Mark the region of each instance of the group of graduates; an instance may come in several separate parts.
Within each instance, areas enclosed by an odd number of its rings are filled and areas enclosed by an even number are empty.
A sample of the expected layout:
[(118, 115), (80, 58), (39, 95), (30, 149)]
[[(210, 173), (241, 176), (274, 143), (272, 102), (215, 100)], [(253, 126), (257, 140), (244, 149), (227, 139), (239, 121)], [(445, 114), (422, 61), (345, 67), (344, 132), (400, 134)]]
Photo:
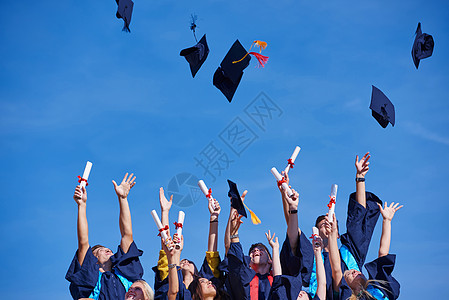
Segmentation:
[[(153, 269), (155, 276), (154, 290), (142, 279), (143, 271), (139, 258), (142, 254), (133, 240), (131, 216), (127, 198), (130, 190), (135, 184), (135, 176), (126, 174), (119, 186), (112, 180), (119, 202), (120, 210), (119, 225), (122, 238), (116, 253), (101, 245), (89, 246), (86, 211), (87, 195), (85, 187), (77, 186), (73, 197), (78, 205), (78, 248), (65, 278), (70, 282), (70, 293), (74, 299), (113, 299), (117, 300), (190, 299), (197, 300), (220, 299), (249, 299), (253, 300), (278, 299), (316, 299), (325, 300), (366, 299), (393, 300), (398, 298), (400, 285), (392, 275), (395, 263), (395, 255), (389, 253), (391, 234), (391, 223), (395, 212), (401, 208), (398, 203), (384, 204), (375, 194), (365, 191), (365, 176), (368, 172), (370, 154), (366, 153), (361, 159), (356, 156), (356, 192), (349, 196), (346, 228), (347, 232), (339, 236), (336, 214), (319, 216), (315, 222), (320, 234), (314, 234), (311, 242), (298, 225), (299, 194), (294, 189), (290, 197), (279, 183), (287, 229), (286, 237), (281, 247), (277, 237), (269, 231), (265, 235), (271, 251), (262, 242), (252, 244), (246, 256), (239, 240), (239, 230), (242, 216), (235, 207), (231, 207), (224, 238), (225, 256), (222, 260), (217, 250), (218, 234), (218, 219), (222, 208), (217, 200), (211, 197), (208, 204), (210, 215), (208, 246), (200, 271), (189, 259), (181, 259), (181, 253), (184, 246), (184, 238), (175, 234), (171, 237), (168, 227), (172, 197), (168, 201), (161, 187), (159, 195), (161, 214), (161, 222), (169, 238), (161, 238), (161, 248), (157, 265)], [(374, 261), (364, 264), (373, 232), (380, 215), (382, 216), (382, 231), (378, 255)], [(283, 172), (283, 182), (289, 182), (288, 172)], [(364, 265), (368, 273), (368, 278), (361, 272)], [(247, 191), (240, 196), (243, 202)], [(338, 238), (342, 247), (338, 248)]]

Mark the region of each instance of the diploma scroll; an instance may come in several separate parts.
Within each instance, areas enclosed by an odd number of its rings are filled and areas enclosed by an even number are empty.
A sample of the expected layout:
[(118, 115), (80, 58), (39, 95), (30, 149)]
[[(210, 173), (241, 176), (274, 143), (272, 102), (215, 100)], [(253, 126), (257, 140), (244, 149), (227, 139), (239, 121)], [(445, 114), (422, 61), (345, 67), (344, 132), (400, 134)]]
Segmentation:
[(283, 182), (282, 181), (284, 179), (283, 178), (274, 166), (271, 170), (272, 175), (273, 174), (279, 184), (281, 182), (283, 183), (282, 184), (282, 188), (286, 191), (287, 191), (288, 196), (291, 197), (293, 194), (292, 190), (289, 187), (286, 182)]
[(286, 173), (288, 173), (290, 168), (293, 168), (294, 163), (301, 149), (299, 146), (296, 146), (296, 147), (292, 155), (288, 160), (288, 164), (284, 171)]
[(333, 184), (331, 188), (330, 200), (328, 206), (329, 210), (328, 214), (328, 218), (329, 222), (332, 222), (335, 209), (336, 199), (338, 187), (338, 185), (334, 184)]
[(160, 235), (164, 238), (165, 244), (167, 247), (170, 252), (173, 248), (167, 246), (168, 244), (168, 236), (166, 231), (168, 226), (164, 227), (161, 222), (157, 213), (155, 210), (152, 210), (151, 213), (152, 216), (160, 233)]
[(87, 161), (84, 171), (83, 176), (81, 177), (78, 176), (80, 185), (82, 187), (86, 187), (88, 178), (92, 167), (92, 163), (89, 161)]
[(175, 248), (179, 250), (180, 249), (180, 245), (182, 233), (183, 226), (185, 217), (185, 213), (183, 211), (179, 211), (178, 217), (178, 221), (176, 222), (175, 223), (176, 229), (176, 233), (174, 233), (178, 236), (179, 240), (179, 243), (175, 243)]
[(198, 182), (198, 186), (199, 186), (201, 190), (208, 200), (211, 199), (212, 201), (212, 206), (214, 210), (216, 210), (215, 203), (214, 205), (214, 200), (211, 194), (211, 189), (208, 189), (203, 180), (199, 180)]
[(319, 231), (317, 227), (313, 227), (312, 230), (312, 234), (311, 238), (313, 239), (314, 247), (316, 247), (320, 246), (320, 245), (319, 241), (318, 243)]

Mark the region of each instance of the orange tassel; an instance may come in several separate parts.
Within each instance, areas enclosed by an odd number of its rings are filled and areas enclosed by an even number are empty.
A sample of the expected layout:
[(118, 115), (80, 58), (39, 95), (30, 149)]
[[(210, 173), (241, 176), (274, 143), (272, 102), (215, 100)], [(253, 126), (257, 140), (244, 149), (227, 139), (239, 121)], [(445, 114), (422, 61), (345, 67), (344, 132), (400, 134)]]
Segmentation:
[(267, 47), (267, 43), (263, 41), (255, 40), (253, 43), (257, 45), (257, 47), (258, 45), (260, 49), (259, 53)]
[(251, 216), (251, 220), (254, 225), (257, 225), (261, 223), (261, 221), (253, 211), (248, 208), (246, 204), (243, 203), (246, 208), (250, 213)]
[(265, 56), (255, 52), (251, 52), (248, 54), (254, 55), (258, 61), (259, 62), (259, 66), (260, 66), (264, 67), (265, 63), (267, 62), (269, 57), (267, 56)]

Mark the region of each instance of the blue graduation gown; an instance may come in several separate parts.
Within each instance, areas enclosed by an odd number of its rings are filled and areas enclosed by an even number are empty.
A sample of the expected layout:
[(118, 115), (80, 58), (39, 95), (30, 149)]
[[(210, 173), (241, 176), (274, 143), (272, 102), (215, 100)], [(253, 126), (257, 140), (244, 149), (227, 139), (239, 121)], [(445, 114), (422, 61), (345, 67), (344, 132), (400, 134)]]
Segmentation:
[(280, 254), (280, 259), (282, 270), (283, 275), (295, 276), (299, 276), (302, 281), (302, 286), (309, 286), (310, 278), (312, 271), (314, 259), (314, 256), (312, 244), (301, 230), (296, 247), (296, 253), (293, 253), (290, 244), (289, 239), (287, 233)]
[[(296, 300), (302, 288), (301, 284), (301, 280), (300, 276), (279, 275), (274, 277), (268, 300)], [(321, 300), (316, 294), (311, 300)]]
[[(169, 288), (168, 276), (163, 280), (161, 280), (159, 271), (156, 265), (152, 269), (155, 273), (155, 282), (154, 287), (155, 291), (154, 296), (154, 300), (164, 300), (169, 299), (167, 295)], [(186, 287), (183, 282), (183, 277), (181, 268), (177, 266), (177, 268), (179, 291), (176, 299), (181, 300), (191, 300), (191, 293)]]
[[(377, 203), (382, 204), (382, 202), (374, 193), (366, 192), (366, 208), (361, 205), (357, 202), (355, 197), (356, 193), (352, 193), (349, 197), (347, 219), (346, 224), (347, 232), (340, 236), (341, 244), (346, 248), (353, 259), (352, 261), (354, 265), (344, 261), (344, 251), (340, 248), (340, 255), (342, 259), (341, 266), (343, 272), (354, 267), (361, 271), (367, 254), (374, 229), (379, 217), (380, 213)], [(326, 283), (327, 287), (326, 300), (334, 300), (332, 280), (332, 271), (329, 259), (329, 253), (323, 251), (323, 258), (326, 275)], [(345, 298), (341, 295), (343, 291), (343, 296), (347, 295), (346, 289), (340, 289), (340, 300), (341, 299), (347, 299), (351, 293)], [(343, 277), (342, 282), (342, 286), (346, 286), (350, 290)], [(315, 270), (315, 261), (312, 266)]]
[(119, 245), (117, 251), (110, 259), (112, 263), (112, 272), (105, 272), (100, 274), (98, 260), (93, 254), (91, 248), (88, 249), (82, 265), (78, 262), (78, 249), (66, 274), (66, 279), (71, 283), (69, 288), (73, 299), (86, 298), (90, 296), (94, 289), (99, 289), (99, 294), (98, 299), (102, 300), (117, 299), (124, 299), (126, 293), (129, 286), (135, 281), (142, 278), (143, 274), (143, 269), (140, 263), (139, 257), (144, 252), (137, 248), (136, 244), (133, 241), (127, 253), (124, 253)]
[(244, 255), (242, 247), (240, 243), (231, 243), (230, 248), (227, 254), (228, 262), (228, 269), (229, 271), (228, 276), (230, 288), (227, 292), (231, 295), (232, 299), (250, 299), (250, 284), (255, 276), (259, 276), (259, 287), (258, 296), (259, 300), (264, 300), (268, 299), (269, 294), (271, 287), (267, 274), (258, 274), (249, 266), (250, 258)]

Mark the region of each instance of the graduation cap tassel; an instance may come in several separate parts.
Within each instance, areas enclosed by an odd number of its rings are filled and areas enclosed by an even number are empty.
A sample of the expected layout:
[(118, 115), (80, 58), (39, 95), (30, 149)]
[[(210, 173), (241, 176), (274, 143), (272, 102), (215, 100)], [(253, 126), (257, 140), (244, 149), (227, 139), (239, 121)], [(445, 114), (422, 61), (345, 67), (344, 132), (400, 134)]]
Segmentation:
[(267, 47), (267, 43), (263, 41), (262, 41), (257, 40), (252, 43), (255, 44), (260, 47), (259, 53)]
[(243, 203), (243, 204), (250, 213), (251, 217), (251, 220), (254, 225), (257, 225), (261, 223), (261, 221), (253, 211), (249, 209), (245, 203)]
[(259, 62), (259, 66), (264, 67), (265, 63), (267, 62), (269, 57), (267, 56), (265, 56), (255, 52), (251, 52), (248, 54), (254, 55), (258, 61)]
[(192, 30), (194, 37), (196, 42), (198, 42), (196, 35), (196, 29), (197, 25), (196, 24), (197, 16), (193, 14), (192, 13), (191, 18), (190, 30)]

